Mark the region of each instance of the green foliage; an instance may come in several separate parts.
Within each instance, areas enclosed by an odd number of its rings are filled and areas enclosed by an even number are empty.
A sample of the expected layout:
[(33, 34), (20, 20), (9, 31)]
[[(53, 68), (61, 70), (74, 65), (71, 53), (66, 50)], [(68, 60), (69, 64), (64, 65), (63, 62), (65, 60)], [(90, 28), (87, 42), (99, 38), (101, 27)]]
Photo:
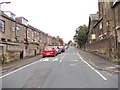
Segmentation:
[(71, 39), (68, 43), (69, 46), (72, 42), (72, 41)]
[(7, 55), (6, 54), (2, 54), (2, 64), (6, 63), (7, 61)]
[(116, 53), (116, 55), (120, 60), (120, 51), (119, 49)]
[(6, 65), (14, 63), (18, 61), (20, 61), (20, 59), (16, 58), (14, 59), (13, 59), (8, 62), (7, 62), (1, 64)]
[(37, 42), (31, 42), (31, 44), (35, 45), (39, 45), (39, 43)]
[(120, 63), (120, 50), (116, 50), (116, 51), (113, 56), (112, 59), (113, 63), (114, 62)]
[(36, 54), (39, 55), (41, 55), (41, 53)]
[(37, 49), (40, 49), (40, 47), (37, 47)]
[(53, 46), (59, 46), (59, 43), (55, 42), (57, 43), (52, 43)]
[(78, 42), (78, 45), (82, 46), (86, 43), (87, 39), (88, 27), (85, 25), (81, 26), (80, 26), (76, 29), (76, 33), (74, 37), (74, 40), (77, 44)]
[(9, 61), (12, 62), (10, 63), (15, 62), (21, 60), (17, 58), (14, 59)]

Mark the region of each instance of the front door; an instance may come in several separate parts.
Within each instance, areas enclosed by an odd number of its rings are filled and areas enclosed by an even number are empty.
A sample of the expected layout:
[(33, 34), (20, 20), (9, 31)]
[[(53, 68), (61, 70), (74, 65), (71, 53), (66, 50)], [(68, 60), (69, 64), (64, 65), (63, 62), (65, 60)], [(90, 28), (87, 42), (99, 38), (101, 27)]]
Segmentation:
[(34, 55), (38, 54), (37, 53), (35, 49)]
[(20, 54), (20, 59), (23, 59), (23, 51), (21, 51)]

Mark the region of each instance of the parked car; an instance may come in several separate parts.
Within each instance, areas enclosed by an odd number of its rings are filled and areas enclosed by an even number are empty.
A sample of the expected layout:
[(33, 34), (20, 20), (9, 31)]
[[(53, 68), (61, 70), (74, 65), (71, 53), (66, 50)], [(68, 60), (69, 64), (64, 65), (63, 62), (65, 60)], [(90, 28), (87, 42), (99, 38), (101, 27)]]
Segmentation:
[(65, 47), (63, 46), (59, 46), (59, 49), (61, 49), (61, 52), (65, 52)]
[(48, 56), (56, 56), (57, 55), (57, 51), (52, 47), (45, 47), (43, 50), (42, 55), (43, 57)]
[(68, 49), (69, 47), (70, 46), (65, 46), (65, 49)]
[(56, 48), (57, 54), (59, 54), (63, 51), (57, 46), (54, 46), (55, 50)]

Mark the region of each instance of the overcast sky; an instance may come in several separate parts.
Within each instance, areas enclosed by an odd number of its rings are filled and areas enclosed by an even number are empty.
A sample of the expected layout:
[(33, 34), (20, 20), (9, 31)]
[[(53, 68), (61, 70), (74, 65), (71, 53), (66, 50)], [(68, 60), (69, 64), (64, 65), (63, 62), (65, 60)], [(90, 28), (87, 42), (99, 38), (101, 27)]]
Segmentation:
[(0, 0), (1, 1), (11, 1), (11, 4), (7, 5), (2, 5), (2, 8), (7, 9), (5, 10), (10, 11), (17, 15), (18, 16), (22, 16), (29, 20), (29, 24), (49, 34), (49, 35), (56, 36), (60, 36), (66, 43), (70, 40), (72, 40), (75, 33), (76, 28), (80, 26), (80, 25), (84, 25), (84, 24), (88, 25), (89, 15), (89, 14), (93, 14), (97, 13), (98, 9), (98, 0)]

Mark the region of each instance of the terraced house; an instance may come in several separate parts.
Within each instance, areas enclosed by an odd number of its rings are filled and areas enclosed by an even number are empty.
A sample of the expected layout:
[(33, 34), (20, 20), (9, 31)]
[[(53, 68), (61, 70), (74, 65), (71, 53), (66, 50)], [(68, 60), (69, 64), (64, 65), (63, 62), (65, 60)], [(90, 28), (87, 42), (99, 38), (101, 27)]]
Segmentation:
[(41, 52), (46, 45), (50, 45), (55, 42), (58, 42), (57, 38), (50, 36), (46, 33), (30, 25), (28, 25), (28, 20), (26, 18), (22, 17), (16, 17), (12, 12), (8, 11), (2, 11), (2, 14), (0, 20), (0, 59), (1, 63), (3, 61), (8, 62), (15, 59), (21, 59), (27, 57), (34, 56), (41, 53)]
[(110, 0), (107, 1), (109, 2), (100, 2), (98, 3), (99, 7), (99, 10), (97, 14), (91, 14), (89, 18), (89, 28), (88, 39), (87, 44), (85, 49), (88, 51), (89, 51), (109, 59), (115, 56), (116, 51), (119, 49), (120, 43), (120, 1), (118, 0), (113, 1), (115, 2), (110, 2)]

